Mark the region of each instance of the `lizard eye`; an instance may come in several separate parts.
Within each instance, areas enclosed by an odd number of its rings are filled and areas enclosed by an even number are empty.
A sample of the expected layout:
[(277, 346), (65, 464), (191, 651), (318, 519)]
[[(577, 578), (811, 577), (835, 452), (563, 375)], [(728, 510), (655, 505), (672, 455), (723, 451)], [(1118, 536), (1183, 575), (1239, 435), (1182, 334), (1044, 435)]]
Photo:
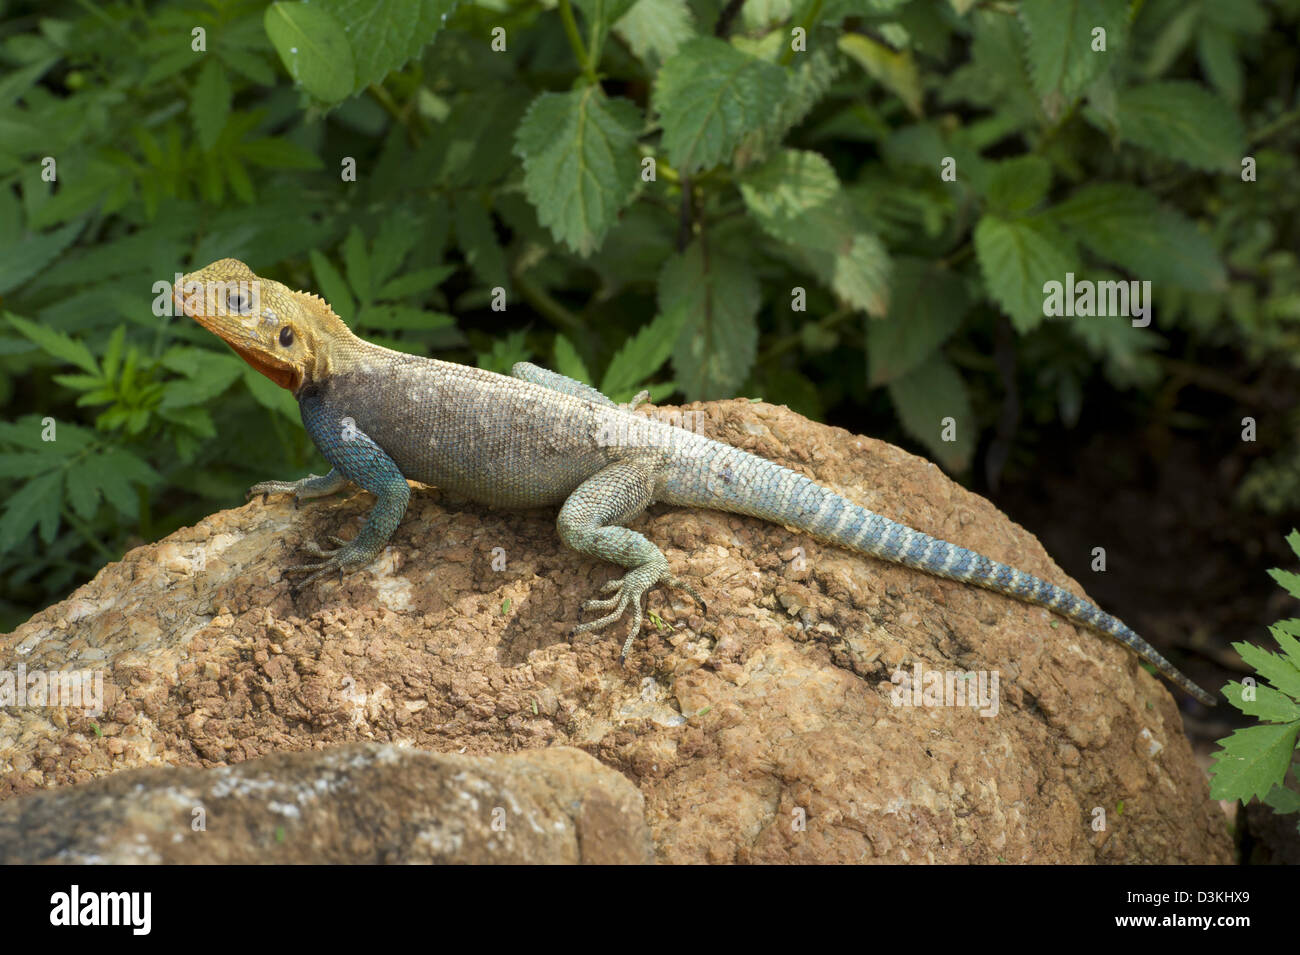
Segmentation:
[(291, 327), (286, 325), (281, 329), (279, 337), (280, 344), (285, 347), (288, 347), (292, 345), (294, 338), (293, 332)]
[(249, 303), (246, 297), (238, 290), (231, 290), (227, 295), (227, 307), (233, 312), (237, 314), (244, 314), (248, 309)]

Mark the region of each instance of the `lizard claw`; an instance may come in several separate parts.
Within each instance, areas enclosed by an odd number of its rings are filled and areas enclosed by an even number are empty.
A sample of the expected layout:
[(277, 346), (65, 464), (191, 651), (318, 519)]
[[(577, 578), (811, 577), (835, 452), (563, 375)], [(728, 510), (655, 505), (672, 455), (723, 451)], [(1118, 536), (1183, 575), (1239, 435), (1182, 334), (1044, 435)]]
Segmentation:
[(602, 617), (574, 627), (570, 634), (601, 631), (617, 621), (630, 609), (632, 617), (628, 632), (620, 653), (620, 663), (625, 663), (633, 642), (640, 631), (643, 618), (642, 599), (649, 589), (660, 584), (687, 592), (707, 612), (706, 604), (694, 587), (669, 572), (666, 561), (656, 561), (636, 567), (620, 578), (608, 582), (601, 588), (600, 593), (613, 593), (608, 599), (590, 599), (583, 604), (582, 611), (611, 611)]
[(283, 573), (308, 573), (308, 575), (291, 588), (295, 594), (312, 582), (334, 569), (338, 569), (340, 585), (343, 581), (345, 572), (368, 563), (369, 559), (350, 552), (349, 545), (353, 543), (329, 534), (326, 539), (336, 546), (327, 550), (314, 541), (309, 541), (303, 544), (302, 550), (312, 556), (322, 558), (318, 561), (284, 568)]

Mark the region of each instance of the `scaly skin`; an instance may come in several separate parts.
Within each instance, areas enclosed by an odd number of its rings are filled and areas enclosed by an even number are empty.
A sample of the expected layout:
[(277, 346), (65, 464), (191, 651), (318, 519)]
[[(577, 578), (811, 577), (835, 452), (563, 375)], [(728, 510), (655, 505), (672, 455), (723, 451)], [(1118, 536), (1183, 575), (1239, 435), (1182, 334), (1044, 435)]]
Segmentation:
[(655, 501), (753, 515), (852, 550), (1035, 603), (1122, 642), (1188, 693), (1209, 706), (1216, 702), (1124, 624), (1090, 603), (1046, 581), (884, 518), (792, 471), (739, 449), (630, 412), (589, 386), (530, 364), (515, 364), (511, 376), (388, 350), (355, 337), (322, 299), (258, 277), (240, 261), (225, 258), (184, 277), (173, 292), (183, 311), (224, 340), (252, 366), (296, 396), (310, 437), (334, 468), (327, 476), (258, 484), (248, 494), (293, 493), (298, 500), (334, 493), (350, 481), (374, 493), (378, 501), (353, 541), (330, 538), (335, 548), (305, 547), (317, 561), (289, 569), (308, 573), (301, 586), (332, 570), (341, 574), (365, 566), (377, 556), (402, 518), (410, 496), (406, 478), (453, 491), (477, 502), (502, 507), (560, 506), (556, 529), (569, 548), (626, 567), (626, 575), (604, 586), (605, 599), (586, 601), (583, 610), (607, 611), (603, 617), (577, 626), (574, 632), (602, 630), (631, 612), (623, 659), (641, 627), (643, 595), (657, 584), (682, 589), (704, 604), (692, 586), (673, 575), (659, 547), (623, 525)]

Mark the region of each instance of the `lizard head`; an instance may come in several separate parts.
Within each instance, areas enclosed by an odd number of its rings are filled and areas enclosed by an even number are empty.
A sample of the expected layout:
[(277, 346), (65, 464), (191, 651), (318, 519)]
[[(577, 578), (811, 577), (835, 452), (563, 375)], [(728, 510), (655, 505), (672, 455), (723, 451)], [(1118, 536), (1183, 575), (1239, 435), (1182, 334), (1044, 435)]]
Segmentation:
[(307, 382), (326, 374), (328, 343), (352, 333), (323, 300), (308, 293), (291, 290), (283, 284), (257, 276), (247, 265), (235, 259), (223, 259), (183, 276), (173, 287), (173, 297), (180, 310), (224, 340), (247, 363), (280, 386), (296, 392)]

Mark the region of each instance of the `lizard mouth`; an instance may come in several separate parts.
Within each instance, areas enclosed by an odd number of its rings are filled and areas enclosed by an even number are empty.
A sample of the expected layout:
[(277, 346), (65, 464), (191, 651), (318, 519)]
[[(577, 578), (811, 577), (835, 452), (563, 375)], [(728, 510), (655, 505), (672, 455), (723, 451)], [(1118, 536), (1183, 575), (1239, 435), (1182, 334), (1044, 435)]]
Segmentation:
[(279, 386), (296, 393), (302, 382), (301, 372), (290, 363), (277, 361), (260, 351), (245, 347), (232, 338), (232, 324), (207, 315), (204, 310), (202, 297), (196, 294), (187, 298), (179, 285), (173, 285), (173, 298), (180, 311), (219, 337), (250, 366)]

